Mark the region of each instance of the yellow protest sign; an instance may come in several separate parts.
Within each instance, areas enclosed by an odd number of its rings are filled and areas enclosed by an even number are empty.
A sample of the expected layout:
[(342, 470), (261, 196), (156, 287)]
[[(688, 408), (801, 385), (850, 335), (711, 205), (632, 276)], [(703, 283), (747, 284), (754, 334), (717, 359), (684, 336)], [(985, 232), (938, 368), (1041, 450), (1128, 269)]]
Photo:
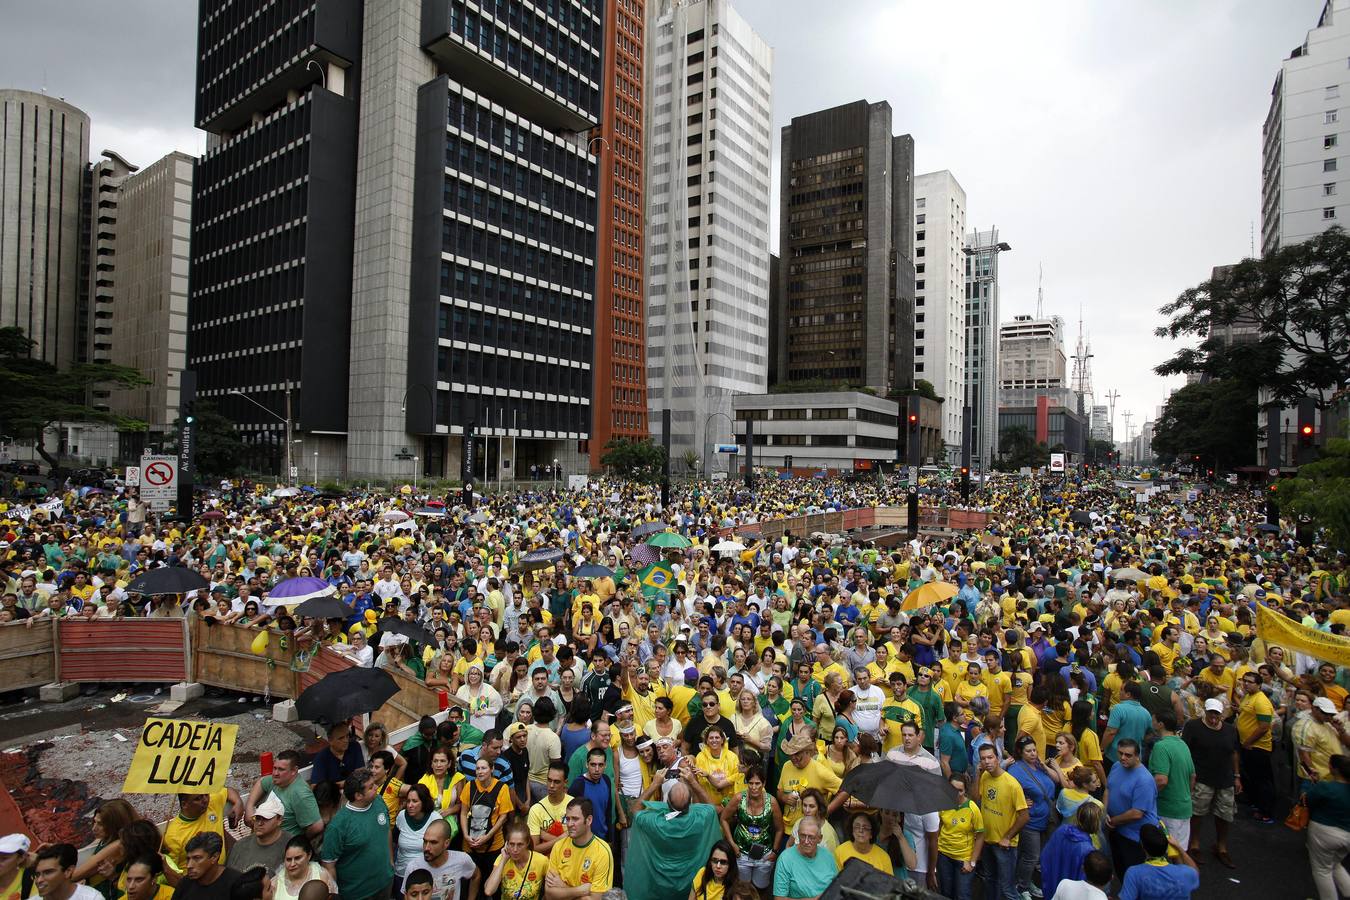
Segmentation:
[(202, 721), (178, 720), (150, 718), (145, 721), (122, 789), (123, 793), (175, 794), (180, 793), (206, 793), (226, 787), (226, 777), (237, 738), (238, 726)]
[(1286, 649), (1302, 653), (1343, 666), (1350, 666), (1350, 638), (1340, 636), (1307, 627), (1258, 603), (1256, 621), (1258, 635), (1266, 645), (1276, 644)]

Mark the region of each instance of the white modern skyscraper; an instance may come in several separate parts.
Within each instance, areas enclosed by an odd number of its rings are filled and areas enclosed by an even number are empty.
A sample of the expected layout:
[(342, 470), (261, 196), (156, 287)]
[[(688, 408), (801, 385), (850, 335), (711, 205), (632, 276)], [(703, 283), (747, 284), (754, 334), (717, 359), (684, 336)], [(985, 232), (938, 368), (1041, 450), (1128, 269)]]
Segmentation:
[(1267, 254), (1281, 247), (1305, 241), (1334, 225), (1350, 226), (1350, 155), (1344, 154), (1347, 123), (1350, 117), (1350, 0), (1327, 0), (1316, 27), (1308, 32), (1306, 40), (1283, 61), (1271, 92), (1271, 104), (1263, 130), (1262, 253)]
[(1019, 406), (1032, 404), (1036, 395), (1050, 396), (1058, 403), (1076, 408), (1077, 400), (1067, 388), (1067, 359), (1064, 343), (1064, 323), (1062, 317), (1035, 318), (1025, 315), (1019, 315), (999, 326), (999, 406)]
[(730, 442), (735, 433), (731, 397), (739, 393), (761, 393), (767, 390), (772, 51), (726, 0), (661, 0), (648, 4), (646, 77), (647, 187), (646, 263), (648, 280), (647, 359), (649, 420), (653, 436), (660, 438), (663, 409), (672, 410), (671, 450), (676, 469), (689, 450), (703, 459), (705, 471), (713, 444)]
[(1011, 249), (1009, 244), (1000, 240), (997, 227), (984, 231), (972, 231), (966, 237), (965, 257), (966, 295), (965, 338), (965, 403), (971, 410), (972, 459), (986, 472), (998, 452), (997, 410), (999, 329), (1000, 317), (998, 258), (1000, 253)]
[(962, 432), (962, 409), (965, 397), (966, 314), (964, 249), (966, 229), (966, 194), (951, 172), (945, 170), (916, 176), (915, 181), (915, 378), (928, 380), (943, 399), (941, 436), (948, 447), (948, 459), (955, 459), (960, 451)]

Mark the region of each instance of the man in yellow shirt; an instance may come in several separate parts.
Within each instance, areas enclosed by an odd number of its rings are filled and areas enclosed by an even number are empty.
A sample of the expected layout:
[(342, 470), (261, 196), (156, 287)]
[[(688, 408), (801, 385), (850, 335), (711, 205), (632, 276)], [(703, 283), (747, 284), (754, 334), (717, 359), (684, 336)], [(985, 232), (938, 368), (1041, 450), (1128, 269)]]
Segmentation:
[(1260, 821), (1268, 824), (1274, 821), (1271, 814), (1274, 806), (1274, 777), (1272, 763), (1272, 726), (1274, 715), (1273, 705), (1260, 687), (1260, 676), (1254, 672), (1249, 672), (1242, 677), (1236, 723), (1240, 744), (1243, 787), (1251, 799), (1255, 814)]
[(1158, 641), (1150, 648), (1159, 656), (1159, 661), (1167, 675), (1171, 676), (1176, 659), (1180, 656), (1180, 650), (1177, 644), (1178, 638), (1178, 627), (1169, 624), (1161, 627)]
[(997, 649), (991, 648), (984, 653), (986, 670), (983, 676), (984, 683), (988, 691), (989, 707), (990, 713), (998, 715), (1001, 720), (1007, 713), (1013, 693), (1013, 686), (1010, 674), (1001, 670), (1001, 654)]
[(609, 845), (592, 832), (594, 809), (590, 799), (580, 798), (569, 802), (564, 818), (567, 836), (559, 840), (550, 851), (548, 871), (545, 881), (547, 897), (565, 900), (603, 894), (613, 888), (613, 856)]
[(816, 661), (812, 671), (812, 678), (824, 686), (826, 676), (831, 672), (838, 674), (845, 688), (850, 686), (850, 676), (845, 667), (833, 660), (830, 654), (830, 649), (828, 644), (816, 644), (814, 649)]
[(1227, 667), (1225, 659), (1221, 654), (1213, 653), (1208, 660), (1209, 664), (1197, 674), (1198, 680), (1211, 684), (1217, 687), (1231, 700), (1234, 696), (1237, 684), (1235, 672)]
[[(224, 838), (225, 809), (227, 802), (232, 806), (230, 816), (232, 826), (243, 809), (242, 800), (234, 788), (223, 788), (211, 793), (179, 795), (180, 813), (166, 825), (163, 840), (163, 851), (181, 871), (186, 863), (186, 845), (191, 838), (200, 833), (213, 832)], [(222, 864), (226, 860), (222, 852)]]
[(783, 746), (783, 751), (789, 758), (781, 770), (778, 786), (778, 799), (782, 805), (785, 831), (789, 831), (802, 817), (800, 798), (802, 792), (812, 787), (820, 789), (826, 798), (831, 798), (828, 812), (832, 813), (848, 796), (838, 793), (842, 779), (818, 759), (816, 743), (810, 735), (802, 730)]
[(1029, 821), (1029, 804), (1018, 780), (1003, 770), (996, 746), (992, 743), (981, 745), (979, 759), (979, 804), (984, 827), (986, 861), (994, 876), (993, 882), (999, 886), (993, 897), (1016, 897), (1016, 871), (1018, 852), (1019, 833)]

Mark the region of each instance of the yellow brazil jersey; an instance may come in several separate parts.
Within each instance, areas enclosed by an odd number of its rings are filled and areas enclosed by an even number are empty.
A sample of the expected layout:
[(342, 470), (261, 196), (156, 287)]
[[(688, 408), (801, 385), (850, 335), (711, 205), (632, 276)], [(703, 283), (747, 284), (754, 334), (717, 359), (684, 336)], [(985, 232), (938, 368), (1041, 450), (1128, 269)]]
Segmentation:
[[(1239, 703), (1236, 724), (1240, 740), (1245, 746), (1261, 725), (1268, 725), (1272, 722), (1274, 714), (1273, 706), (1264, 692), (1258, 690), (1252, 694), (1245, 695)], [(1268, 751), (1273, 749), (1271, 729), (1267, 729), (1264, 735), (1255, 742), (1251, 747)]]
[[(819, 788), (827, 798), (832, 797), (840, 787), (841, 779), (817, 758), (812, 758), (804, 768), (799, 768), (789, 759), (781, 769), (778, 787), (780, 792), (787, 794), (800, 793), (811, 787)], [(799, 803), (784, 804), (783, 813), (785, 830), (790, 830), (802, 817), (801, 807)]]
[(695, 896), (702, 900), (725, 900), (725, 886), (709, 877), (706, 866), (700, 868), (695, 875), (692, 883)]
[(964, 862), (970, 860), (976, 836), (984, 832), (984, 820), (980, 808), (968, 799), (964, 805), (955, 809), (946, 810), (939, 812), (940, 824), (938, 840), (938, 851), (952, 859)]
[(988, 692), (990, 711), (997, 713), (1003, 709), (1005, 702), (1010, 700), (1013, 693), (1013, 687), (1011, 677), (1009, 673), (1001, 671), (995, 674), (986, 671), (983, 676), (983, 680)]
[(818, 662), (813, 665), (812, 674), (813, 679), (824, 686), (826, 676), (830, 673), (833, 672), (839, 675), (844, 687), (849, 687), (851, 683), (850, 675), (843, 666), (836, 662), (832, 662), (827, 666), (822, 667), (820, 663)]
[[(190, 839), (200, 833), (215, 832), (223, 837), (224, 823), (224, 809), (228, 796), (227, 790), (223, 788), (212, 793), (206, 810), (194, 820), (186, 820), (180, 815), (174, 817), (165, 828), (163, 842), (163, 851), (180, 870), (185, 864), (186, 845)], [(222, 853), (222, 862), (226, 861)]]
[(1169, 677), (1172, 673), (1175, 662), (1180, 655), (1179, 648), (1171, 648), (1162, 643), (1156, 643), (1149, 648), (1156, 653), (1165, 672)]
[(947, 685), (948, 697), (955, 696), (955, 690), (957, 685), (965, 676), (967, 664), (960, 660), (952, 660), (948, 656), (938, 661), (941, 668), (941, 681)]
[[(1015, 821), (1020, 811), (1029, 808), (1023, 789), (1015, 777), (1005, 771), (996, 776), (982, 771), (979, 781), (980, 810), (982, 814), (986, 844), (996, 844), (1002, 840)], [(1013, 835), (1010, 842), (1011, 846), (1018, 846), (1018, 835)]]
[(1092, 729), (1088, 728), (1083, 731), (1078, 743), (1076, 757), (1084, 764), (1090, 764), (1104, 760), (1099, 737)]
[(1020, 711), (1017, 720), (1017, 724), (1019, 735), (1024, 733), (1032, 737), (1036, 744), (1041, 760), (1046, 758), (1047, 738), (1047, 732), (1042, 711), (1027, 703)]
[(591, 840), (582, 846), (575, 845), (571, 837), (564, 837), (554, 845), (550, 853), (549, 870), (557, 872), (568, 887), (589, 886), (592, 894), (604, 893), (613, 887), (613, 859), (611, 849), (605, 841), (592, 835)]

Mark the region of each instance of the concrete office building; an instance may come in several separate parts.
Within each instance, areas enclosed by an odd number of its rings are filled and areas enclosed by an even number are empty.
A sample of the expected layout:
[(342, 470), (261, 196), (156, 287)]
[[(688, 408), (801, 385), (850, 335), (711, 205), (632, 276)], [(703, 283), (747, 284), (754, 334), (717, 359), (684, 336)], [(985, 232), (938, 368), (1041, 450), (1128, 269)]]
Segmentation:
[(914, 332), (914, 377), (928, 380), (944, 401), (942, 434), (950, 461), (959, 460), (963, 425), (962, 406), (965, 396), (966, 309), (964, 249), (966, 230), (966, 194), (951, 172), (945, 170), (916, 176), (914, 184), (914, 260), (915, 269)]
[(1315, 27), (1281, 65), (1272, 88), (1269, 110), (1263, 128), (1262, 219), (1262, 254), (1306, 240), (1337, 224), (1346, 227), (1350, 220), (1350, 156), (1344, 155), (1347, 124), (1350, 118), (1350, 0), (1327, 0)]
[(600, 123), (603, 23), (598, 2), (500, 2), (485, 8), (464, 0), (390, 0), (384, 3), (208, 0), (201, 5), (197, 122), (216, 136), (198, 168), (194, 222), (191, 358), (203, 393), (277, 452), (288, 398), (300, 445), (295, 467), (319, 475), (459, 476), (462, 434), (475, 425), (489, 479), (510, 479), (520, 468), (556, 459), (571, 472), (589, 467), (581, 449), (591, 430), (597, 157), (587, 149), (588, 132)]
[[(81, 342), (83, 358), (93, 362), (111, 362), (115, 307), (114, 294), (117, 277), (119, 249), (126, 255), (126, 247), (119, 248), (121, 190), (123, 184), (138, 168), (115, 152), (104, 149), (100, 160), (89, 166), (89, 212), (86, 217), (91, 229), (89, 240), (90, 255), (84, 314), (81, 318)], [(110, 392), (102, 388), (94, 390), (90, 403), (100, 409), (109, 410)]]
[(999, 325), (999, 391), (1066, 389), (1067, 365), (1063, 334), (1064, 322), (1059, 316), (1037, 319), (1023, 314)]
[(776, 368), (783, 385), (823, 379), (845, 385), (871, 388), (883, 394), (910, 386), (912, 369), (899, 369), (896, 343), (908, 344), (914, 322), (899, 313), (912, 309), (912, 277), (896, 278), (896, 271), (911, 273), (914, 141), (909, 135), (893, 136), (890, 104), (860, 101), (794, 118), (781, 132), (780, 243), (778, 282), (781, 287), (783, 310), (771, 322), (777, 356)]
[(1012, 248), (1000, 239), (997, 227), (985, 231), (975, 230), (966, 236), (965, 257), (966, 295), (965, 332), (965, 404), (971, 411), (971, 459), (978, 468), (986, 472), (998, 452), (997, 408), (998, 404), (1000, 310), (998, 264), (999, 254)]
[(1091, 410), (1089, 430), (1089, 436), (1092, 440), (1096, 440), (1114, 443), (1113, 439), (1108, 407), (1104, 405), (1094, 405)]
[(18, 326), (34, 342), (33, 356), (62, 367), (88, 358), (80, 339), (80, 298), (87, 296), (86, 252), (87, 172), (90, 122), (88, 115), (63, 100), (28, 91), (0, 89), (0, 326)]
[(672, 410), (672, 456), (677, 459), (691, 453), (709, 463), (711, 445), (731, 441), (734, 394), (766, 392), (768, 363), (770, 142), (772, 51), (727, 0), (648, 1), (646, 117), (649, 146), (647, 157), (648, 393), (649, 425), (659, 439), (662, 409)]
[(599, 470), (606, 443), (615, 438), (637, 440), (649, 437), (646, 387), (645, 309), (644, 128), (645, 0), (611, 0), (603, 5), (604, 30), (602, 122), (592, 133), (590, 148), (600, 153), (597, 227), (595, 327), (591, 434), (589, 461), (591, 470)]
[[(900, 409), (896, 402), (853, 390), (818, 392), (739, 395), (733, 398), (734, 417), (737, 421), (736, 444), (745, 448), (745, 419), (754, 420), (754, 465), (801, 470), (802, 474), (823, 469), (839, 471), (874, 471), (895, 461)], [(713, 470), (725, 470), (726, 460), (720, 457), (712, 463)], [(745, 459), (741, 455), (735, 462), (743, 467)]]
[(124, 178), (116, 192), (115, 245), (117, 266), (108, 294), (109, 347), (107, 353), (108, 362), (137, 368), (151, 383), (142, 387), (111, 392), (107, 402), (111, 411), (147, 422), (147, 431), (121, 435), (121, 457), (136, 458), (144, 447), (167, 439), (178, 416), (180, 375), (186, 363), (192, 190), (195, 158), (180, 152), (174, 152)]

